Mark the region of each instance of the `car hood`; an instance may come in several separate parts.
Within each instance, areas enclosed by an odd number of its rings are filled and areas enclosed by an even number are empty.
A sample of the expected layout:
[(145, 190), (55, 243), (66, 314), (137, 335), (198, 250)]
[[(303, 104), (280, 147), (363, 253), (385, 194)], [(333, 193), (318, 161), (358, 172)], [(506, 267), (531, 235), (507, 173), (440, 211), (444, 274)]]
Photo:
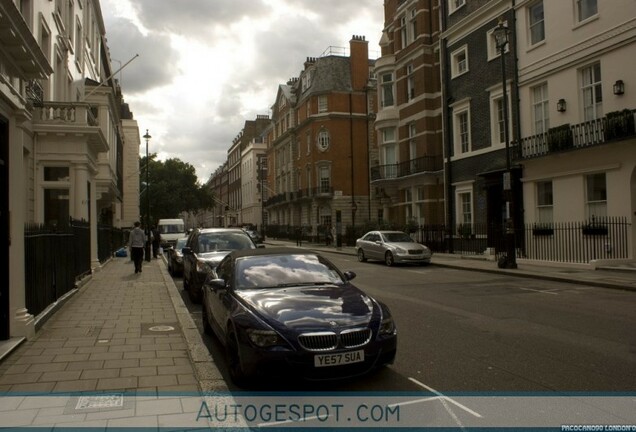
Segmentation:
[(387, 246), (392, 247), (398, 247), (405, 250), (417, 249), (421, 249), (426, 250), (425, 246), (422, 245), (418, 243), (410, 242), (393, 242), (391, 243), (385, 243)]
[(237, 295), (248, 305), (250, 309), (269, 324), (278, 329), (282, 327), (298, 331), (323, 331), (333, 328), (364, 326), (368, 325), (374, 314), (379, 313), (378, 304), (363, 292), (351, 284), (343, 285), (300, 287), (237, 291)]

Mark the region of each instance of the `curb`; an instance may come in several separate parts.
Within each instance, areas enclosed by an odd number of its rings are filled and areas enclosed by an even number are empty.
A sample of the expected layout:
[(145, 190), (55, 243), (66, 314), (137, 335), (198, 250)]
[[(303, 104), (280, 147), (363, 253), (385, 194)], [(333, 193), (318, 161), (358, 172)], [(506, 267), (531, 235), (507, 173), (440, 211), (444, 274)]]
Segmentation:
[(178, 289), (167, 270), (166, 259), (163, 254), (159, 266), (171, 300), (174, 308), (187, 345), (187, 349), (189, 357), (194, 367), (194, 371), (198, 382), (199, 387), (202, 392), (226, 392), (229, 390), (225, 381), (203, 341), (200, 333), (181, 297)]

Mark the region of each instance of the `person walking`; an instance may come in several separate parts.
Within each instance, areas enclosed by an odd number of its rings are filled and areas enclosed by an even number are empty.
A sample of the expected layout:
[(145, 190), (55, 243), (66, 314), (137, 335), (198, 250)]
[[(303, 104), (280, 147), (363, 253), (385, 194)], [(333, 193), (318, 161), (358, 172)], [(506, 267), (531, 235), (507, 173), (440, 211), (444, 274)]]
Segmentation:
[(135, 266), (135, 274), (142, 272), (142, 265), (144, 254), (144, 248), (146, 241), (146, 235), (140, 227), (140, 222), (134, 222), (134, 229), (130, 232), (128, 245), (130, 250), (131, 256)]
[(152, 236), (153, 257), (156, 259), (158, 256), (160, 246), (161, 242), (161, 236), (159, 230), (154, 225), (151, 230)]

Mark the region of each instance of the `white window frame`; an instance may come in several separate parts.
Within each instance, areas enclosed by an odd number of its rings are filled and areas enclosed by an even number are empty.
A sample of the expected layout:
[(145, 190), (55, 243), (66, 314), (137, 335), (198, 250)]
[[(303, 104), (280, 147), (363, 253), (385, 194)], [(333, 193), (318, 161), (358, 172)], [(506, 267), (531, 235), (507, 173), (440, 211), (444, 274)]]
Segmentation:
[[(607, 174), (604, 172), (585, 175), (585, 203), (586, 217), (588, 221), (594, 218), (597, 220), (602, 219), (607, 217)], [(602, 183), (600, 191), (602, 197), (593, 197), (592, 195), (597, 192), (591, 189), (595, 186), (591, 184), (591, 181), (598, 179), (599, 180), (602, 175)]]
[(318, 134), (317, 139), (317, 146), (320, 151), (323, 152), (329, 149), (330, 143), (330, 135), (328, 130), (322, 127)]
[[(581, 23), (585, 22), (597, 16), (598, 16), (598, 0), (575, 0), (576, 23)], [(585, 16), (582, 15), (587, 12), (586, 9), (592, 9), (593, 7), (594, 11)]]
[[(505, 123), (503, 116), (504, 116), (503, 103), (503, 92), (500, 88), (490, 94), (490, 114), (491, 136), (491, 145), (496, 146), (505, 146), (505, 136), (503, 127)], [(510, 88), (507, 88), (508, 108), (508, 133), (511, 137), (511, 108), (510, 99), (511, 93)]]
[[(456, 50), (451, 53), (451, 78), (455, 78), (460, 76), (469, 72), (468, 48), (466, 44), (460, 48)], [(463, 60), (459, 59), (463, 56)]]
[[(461, 185), (455, 185), (455, 218), (456, 226), (468, 224), (472, 227), (474, 223), (474, 215), (475, 217), (474, 208), (474, 185), (472, 181)], [(469, 212), (466, 212), (463, 204), (465, 203), (464, 199), (467, 195), (468, 197)], [(466, 220), (466, 215), (469, 215), (468, 220)]]
[(407, 101), (412, 101), (415, 97), (415, 85), (414, 68), (413, 64), (409, 64), (406, 66), (407, 80)]
[(319, 95), (317, 99), (318, 101), (318, 113), (323, 113), (328, 111), (328, 99), (326, 95)]
[[(394, 73), (390, 72), (380, 74), (380, 76), (382, 81), (380, 87), (379, 85), (381, 105), (383, 108), (393, 106), (395, 105), (395, 88)], [(387, 94), (390, 94), (391, 99), (390, 104), (387, 100)], [(389, 80), (385, 80), (388, 76)]]
[[(584, 121), (590, 121), (603, 117), (602, 73), (600, 61), (595, 63), (588, 65), (580, 70), (581, 92), (581, 100), (582, 104)], [(598, 78), (596, 75), (597, 66), (598, 68)], [(589, 100), (591, 96), (592, 100)]]
[(402, 16), (401, 18), (400, 16), (400, 31), (401, 45), (401, 49), (402, 49), (406, 48), (409, 42), (408, 39), (408, 30), (406, 16)]
[[(543, 83), (530, 88), (530, 95), (532, 103), (531, 111), (532, 119), (532, 130), (535, 135), (547, 133), (550, 126), (549, 110), (548, 83)], [(539, 111), (542, 115), (538, 115)]]
[[(466, 102), (459, 104), (453, 106), (453, 133), (454, 155), (458, 156), (472, 152), (471, 125), (470, 104), (467, 100)], [(460, 117), (465, 113), (467, 117), (467, 145), (468, 147), (466, 151), (462, 148), (462, 131), (460, 127)]]
[[(528, 42), (530, 46), (535, 46), (539, 44), (544, 42), (546, 37), (545, 30), (546, 32), (545, 23), (545, 9), (543, 4), (543, 0), (540, 0), (530, 5), (526, 8), (527, 16)], [(539, 20), (534, 21), (535, 17), (533, 13), (540, 6), (542, 10), (542, 14)], [(540, 39), (535, 39), (535, 30), (540, 30)]]
[[(382, 133), (381, 154), (382, 164), (386, 166), (385, 171), (386, 178), (397, 178), (398, 149), (396, 138), (396, 128), (392, 127), (387, 128), (382, 128)], [(395, 165), (390, 170), (387, 165)]]
[(465, 6), (466, 2), (466, 0), (448, 0), (448, 6), (449, 14), (451, 14), (455, 12)]
[[(547, 180), (545, 181), (538, 181), (535, 185), (536, 195), (537, 223), (543, 226), (547, 226), (552, 225), (554, 221), (553, 217), (554, 211), (554, 186), (552, 180)], [(549, 191), (547, 190), (549, 185)]]

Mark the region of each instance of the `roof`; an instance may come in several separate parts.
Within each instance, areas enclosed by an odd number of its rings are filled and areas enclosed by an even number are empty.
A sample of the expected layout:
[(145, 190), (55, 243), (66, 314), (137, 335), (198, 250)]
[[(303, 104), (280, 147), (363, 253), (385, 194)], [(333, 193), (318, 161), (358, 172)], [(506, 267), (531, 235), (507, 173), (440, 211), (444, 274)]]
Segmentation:
[(257, 256), (280, 255), (319, 255), (317, 252), (311, 251), (290, 247), (272, 247), (270, 248), (261, 248), (253, 249), (237, 250), (233, 251), (229, 254), (234, 258), (239, 258), (249, 256)]

